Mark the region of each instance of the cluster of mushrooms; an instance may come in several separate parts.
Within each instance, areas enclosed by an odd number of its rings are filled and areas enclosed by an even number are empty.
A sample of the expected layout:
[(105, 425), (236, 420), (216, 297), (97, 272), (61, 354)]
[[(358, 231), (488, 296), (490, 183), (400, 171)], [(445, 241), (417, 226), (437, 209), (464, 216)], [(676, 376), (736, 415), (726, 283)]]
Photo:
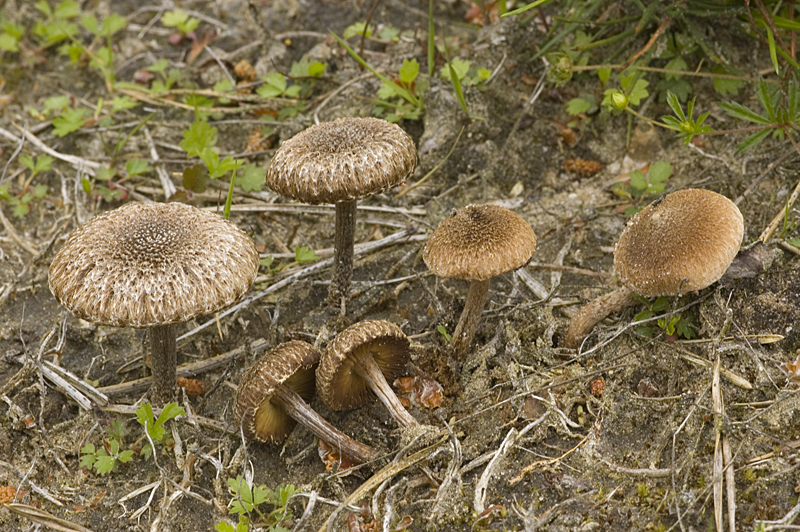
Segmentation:
[[(49, 272), (49, 287), (58, 301), (79, 318), (105, 325), (148, 329), (153, 382), (150, 394), (154, 403), (163, 404), (176, 396), (176, 325), (224, 309), (242, 297), (254, 282), (260, 257), (249, 235), (219, 215), (179, 203), (131, 203), (98, 216), (72, 232), (53, 260)], [(315, 390), (331, 410), (353, 409), (376, 395), (402, 428), (419, 425), (393, 393), (389, 381), (402, 373), (409, 359), (409, 341), (398, 326), (385, 320), (359, 322), (341, 332), (322, 352), (305, 342), (293, 341), (277, 346), (246, 370), (235, 397), (234, 418), (247, 438), (276, 443), (284, 439), (297, 421), (354, 463), (370, 462), (379, 456), (376, 450), (341, 433), (307, 406)], [(636, 302), (634, 296), (676, 296), (704, 288), (719, 280), (738, 252), (744, 230), (741, 212), (730, 200), (714, 192), (687, 188), (655, 201), (630, 220), (614, 251), (614, 267), (623, 286), (587, 304), (572, 320), (561, 345), (577, 349), (597, 323), (610, 314)], [(417, 167), (414, 141), (398, 126), (376, 118), (345, 118), (311, 127), (281, 144), (267, 171), (267, 184), (282, 196), (310, 204), (334, 203), (336, 207), (333, 277), (328, 300), (330, 307), (345, 313), (353, 267), (353, 244), (357, 201), (403, 183)], [(452, 338), (451, 353), (457, 360), (464, 357), (473, 339), (487, 298), (491, 278), (526, 265), (536, 249), (536, 235), (529, 224), (507, 208), (489, 204), (471, 205), (453, 211), (430, 236), (421, 254), (425, 263), (437, 276), (470, 280), (465, 306)]]

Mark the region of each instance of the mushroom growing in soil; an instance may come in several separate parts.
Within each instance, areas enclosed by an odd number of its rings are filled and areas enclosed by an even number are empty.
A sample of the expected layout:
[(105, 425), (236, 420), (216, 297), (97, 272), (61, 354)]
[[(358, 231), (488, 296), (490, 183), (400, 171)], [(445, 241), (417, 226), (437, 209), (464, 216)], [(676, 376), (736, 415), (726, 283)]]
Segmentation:
[(564, 345), (569, 348), (577, 348), (597, 323), (609, 315), (635, 303), (634, 293), (644, 297), (678, 296), (705, 288), (720, 279), (739, 251), (744, 232), (743, 218), (737, 206), (727, 198), (717, 193), (701, 189), (686, 189), (671, 193), (647, 206), (630, 220), (616, 245), (614, 253), (614, 267), (623, 286), (588, 303), (572, 319), (564, 339)]
[(357, 201), (401, 184), (411, 175), (416, 167), (416, 149), (412, 139), (399, 126), (381, 119), (348, 117), (316, 125), (283, 142), (271, 161), (267, 174), (267, 185), (282, 196), (310, 204), (335, 203), (334, 252), (334, 275), (329, 291), (329, 305), (343, 310), (348, 296), (353, 267), (353, 250)]
[(237, 424), (241, 427), (246, 438), (262, 442), (279, 443), (285, 440), (297, 422), (347, 457), (360, 463), (370, 462), (378, 458), (379, 452), (370, 446), (354, 440), (331, 425), (307, 404), (315, 394), (314, 370), (320, 358), (319, 351), (304, 341), (291, 341), (279, 345), (264, 355), (245, 372), (238, 387), (233, 414)]
[(324, 351), (316, 375), (317, 391), (327, 406), (336, 411), (357, 408), (377, 396), (402, 428), (419, 426), (416, 419), (405, 409), (389, 383), (402, 373), (410, 357), (410, 341), (397, 325), (385, 320), (371, 320), (356, 323), (337, 335)]
[(200, 316), (217, 312), (236, 302), (253, 284), (258, 268), (258, 253), (251, 238), (232, 223), (218, 215), (181, 203), (130, 203), (95, 217), (72, 232), (52, 261), (49, 271), (49, 287), (56, 299), (77, 317), (99, 324), (120, 327), (147, 328), (150, 346), (152, 376), (151, 401), (162, 405), (175, 397), (176, 391), (176, 325)]
[(423, 259), (430, 270), (440, 277), (465, 279), (470, 281), (469, 291), (460, 319), (452, 336), (452, 347), (456, 357), (461, 358), (469, 346), (475, 334), (487, 298), (491, 278), (524, 266), (531, 258), (536, 248), (536, 236), (531, 226), (515, 213), (503, 207), (489, 204), (484, 205), (470, 205), (452, 212), (450, 216), (442, 222), (427, 241), (423, 251)]

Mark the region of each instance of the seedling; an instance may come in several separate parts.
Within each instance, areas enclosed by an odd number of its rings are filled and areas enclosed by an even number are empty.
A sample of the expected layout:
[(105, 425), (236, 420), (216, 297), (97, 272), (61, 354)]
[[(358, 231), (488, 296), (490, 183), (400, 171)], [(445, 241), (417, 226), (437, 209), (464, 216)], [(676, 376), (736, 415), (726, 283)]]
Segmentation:
[(94, 445), (90, 443), (83, 446), (81, 450), (80, 466), (85, 467), (89, 470), (93, 468), (99, 474), (104, 475), (114, 470), (118, 462), (130, 462), (133, 458), (133, 451), (130, 450), (120, 451), (124, 438), (129, 432), (123, 421), (117, 420), (112, 422), (107, 431), (107, 437), (103, 439), (102, 446), (96, 449)]
[(24, 35), (25, 29), (23, 26), (8, 20), (2, 20), (0, 23), (0, 50), (10, 52), (18, 52), (19, 50), (18, 44)]
[[(640, 199), (647, 195), (652, 195), (664, 193), (666, 181), (671, 175), (673, 168), (671, 164), (665, 161), (657, 161), (650, 166), (646, 173), (644, 173), (638, 169), (630, 172), (630, 178), (629, 183), (617, 182), (612, 189), (614, 193), (627, 200), (632, 201)], [(633, 216), (642, 208), (631, 206), (624, 210), (625, 216)]]
[[(397, 122), (403, 119), (415, 120), (419, 118), (423, 110), (421, 103), (421, 95), (427, 88), (427, 80), (418, 79), (419, 65), (416, 59), (405, 59), (395, 78), (390, 82), (384, 81), (378, 92), (377, 106), (373, 109), (373, 116), (383, 116), (388, 122)], [(398, 86), (404, 89), (416, 97), (420, 105), (415, 105), (403, 98), (396, 90)]]
[[(235, 528), (227, 523), (219, 523), (216, 528), (220, 532), (247, 530), (249, 520), (246, 516), (255, 511), (267, 526), (270, 532), (289, 532), (280, 524), (293, 516), (287, 505), (291, 498), (301, 490), (290, 484), (278, 486), (274, 491), (266, 487), (266, 485), (253, 486), (240, 475), (235, 478), (228, 478), (229, 493), (233, 496), (229, 506), (229, 513), (239, 515), (239, 522)], [(265, 503), (272, 505), (274, 509), (266, 515), (259, 509), (260, 505)], [(246, 521), (241, 518), (245, 517)]]
[(491, 71), (486, 68), (472, 67), (470, 60), (463, 60), (456, 58), (439, 70), (441, 78), (452, 82), (452, 76), (451, 72), (454, 72), (462, 86), (476, 86), (480, 89), (486, 89), (483, 83), (491, 77)]
[(199, 26), (200, 20), (179, 9), (176, 9), (165, 12), (161, 19), (162, 24), (165, 26), (175, 28), (183, 36), (192, 33)]
[[(677, 313), (670, 316), (665, 316), (658, 319), (657, 324), (668, 336), (673, 338), (680, 337), (687, 339), (691, 339), (696, 336), (697, 324), (695, 316), (690, 313)], [(641, 312), (634, 317), (634, 321), (647, 320), (668, 309), (670, 305), (670, 298), (663, 296), (655, 299), (652, 303), (647, 299), (640, 296), (634, 295), (636, 299), (645, 305), (647, 309)], [(635, 329), (636, 333), (649, 338), (653, 337), (654, 330), (648, 323), (639, 325)]]
[(69, 20), (78, 16), (80, 12), (80, 6), (78, 2), (74, 0), (65, 0), (58, 4), (55, 9), (51, 8), (45, 0), (41, 0), (33, 6), (45, 16), (45, 20), (37, 21), (32, 32), (46, 44), (50, 44), (58, 42), (71, 37), (77, 33), (78, 29), (77, 25)]
[[(157, 419), (154, 418), (152, 407), (149, 403), (142, 403), (136, 411), (138, 422), (144, 427), (147, 434), (154, 443), (168, 443), (172, 438), (164, 439), (166, 432), (164, 425), (167, 421), (181, 415), (185, 415), (184, 409), (174, 402), (165, 405)], [(149, 457), (153, 451), (149, 443), (143, 447), (141, 452), (145, 457)]]
[(437, 327), (437, 331), (441, 334), (448, 343), (451, 342), (452, 338), (451, 334), (448, 333), (446, 328), (442, 325), (438, 325)]
[(304, 246), (300, 246), (295, 248), (295, 260), (299, 263), (312, 262), (319, 259), (314, 250)]
[(5, 183), (0, 186), (0, 200), (4, 201), (13, 207), (13, 216), (20, 218), (26, 215), (30, 210), (29, 204), (32, 200), (44, 197), (47, 193), (48, 187), (42, 184), (36, 185), (31, 190), (28, 185), (22, 190), (16, 193), (9, 192), (10, 184)]

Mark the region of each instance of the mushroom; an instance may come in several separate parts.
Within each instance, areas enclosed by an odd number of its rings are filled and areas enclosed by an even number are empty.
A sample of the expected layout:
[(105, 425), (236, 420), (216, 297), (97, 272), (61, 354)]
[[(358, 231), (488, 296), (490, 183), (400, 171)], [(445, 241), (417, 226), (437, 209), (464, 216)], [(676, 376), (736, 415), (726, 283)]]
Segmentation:
[(176, 342), (175, 325), (228, 307), (240, 298), (252, 285), (258, 270), (258, 253), (252, 240), (239, 227), (217, 215), (182, 203), (130, 203), (95, 217), (72, 232), (53, 260), (49, 270), (49, 287), (56, 299), (77, 317), (99, 324), (120, 327), (148, 328), (153, 380), (150, 398), (157, 404), (165, 404), (176, 394)]
[(309, 204), (335, 203), (334, 273), (328, 299), (330, 306), (344, 310), (353, 269), (353, 251), (357, 200), (365, 198), (401, 184), (412, 174), (416, 166), (416, 149), (412, 139), (399, 126), (381, 119), (348, 117), (316, 125), (283, 142), (271, 161), (267, 174), (267, 184), (280, 195)]
[(402, 405), (388, 382), (401, 374), (410, 357), (409, 340), (398, 326), (386, 320), (371, 320), (357, 323), (349, 327), (336, 336), (323, 352), (316, 374), (317, 392), (328, 407), (337, 411), (356, 408), (368, 402), (374, 395), (380, 399), (400, 426), (406, 428), (420, 425)]
[(485, 205), (470, 205), (452, 212), (450, 216), (441, 223), (428, 240), (423, 250), (423, 261), (439, 277), (457, 278), (471, 281), (464, 309), (452, 337), (452, 347), (456, 356), (461, 358), (471, 343), (478, 326), (482, 310), (488, 298), (490, 278), (524, 266), (533, 255), (536, 245), (536, 236), (531, 226), (515, 213), (503, 207), (489, 204)]
[(334, 427), (308, 405), (314, 394), (314, 369), (320, 358), (319, 351), (304, 341), (291, 341), (277, 346), (263, 356), (245, 372), (238, 387), (233, 414), (237, 424), (241, 427), (246, 438), (262, 442), (279, 443), (286, 439), (297, 421), (321, 439), (337, 448), (341, 454), (360, 463), (374, 461), (380, 453), (372, 447), (354, 440)]
[(717, 193), (701, 189), (686, 189), (671, 193), (647, 206), (629, 221), (614, 250), (614, 267), (623, 286), (588, 303), (572, 319), (564, 339), (564, 346), (576, 349), (597, 323), (609, 315), (635, 303), (634, 293), (644, 297), (678, 296), (705, 288), (720, 279), (738, 252), (744, 233), (743, 218), (737, 206), (727, 198)]

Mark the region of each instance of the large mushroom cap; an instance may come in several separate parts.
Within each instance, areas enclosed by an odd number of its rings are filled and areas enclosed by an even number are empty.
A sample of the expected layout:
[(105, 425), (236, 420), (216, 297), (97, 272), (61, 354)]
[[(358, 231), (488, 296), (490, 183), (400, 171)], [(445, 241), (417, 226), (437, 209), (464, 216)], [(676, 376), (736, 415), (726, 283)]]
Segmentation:
[(238, 387), (233, 413), (236, 423), (241, 426), (246, 438), (263, 442), (278, 443), (284, 440), (295, 426), (295, 420), (288, 415), (284, 409), (269, 402), (279, 385), (289, 385), (304, 401), (309, 402), (314, 396), (314, 367), (319, 360), (320, 354), (312, 345), (301, 341), (291, 341), (275, 347), (263, 356), (245, 372)]
[(402, 373), (410, 357), (409, 340), (397, 325), (385, 320), (370, 320), (357, 323), (346, 329), (335, 338), (323, 352), (316, 376), (317, 392), (331, 410), (347, 410), (359, 407), (373, 399), (374, 395), (365, 380), (357, 374), (354, 368), (353, 354), (359, 352), (371, 354), (387, 380), (391, 382)]
[(258, 254), (254, 244), (247, 234), (220, 216), (180, 203), (130, 203), (96, 217), (72, 232), (53, 260), (49, 270), (49, 288), (60, 303), (78, 317), (105, 325), (141, 328), (181, 323), (196, 317), (218, 311), (236, 302), (252, 285), (258, 269)]
[(704, 189), (687, 189), (671, 193), (647, 206), (629, 221), (616, 246), (614, 256), (614, 266), (621, 282), (637, 294), (647, 297), (680, 295), (707, 287), (722, 276), (739, 250), (744, 230), (742, 215), (734, 203), (722, 195)]
[(456, 211), (448, 218), (443, 221), (427, 241), (423, 251), (423, 261), (438, 277), (458, 278), (470, 280), (484, 280), (521, 267), (529, 261), (535, 250), (536, 244), (536, 236), (529, 224), (511, 210), (496, 205), (487, 204), (483, 205), (469, 205)]
[(398, 126), (382, 119), (348, 117), (316, 125), (309, 128), (283, 143), (272, 159), (267, 174), (267, 184), (280, 195), (310, 204), (333, 203), (360, 199), (383, 191), (403, 183), (416, 167), (416, 150), (412, 138)]

